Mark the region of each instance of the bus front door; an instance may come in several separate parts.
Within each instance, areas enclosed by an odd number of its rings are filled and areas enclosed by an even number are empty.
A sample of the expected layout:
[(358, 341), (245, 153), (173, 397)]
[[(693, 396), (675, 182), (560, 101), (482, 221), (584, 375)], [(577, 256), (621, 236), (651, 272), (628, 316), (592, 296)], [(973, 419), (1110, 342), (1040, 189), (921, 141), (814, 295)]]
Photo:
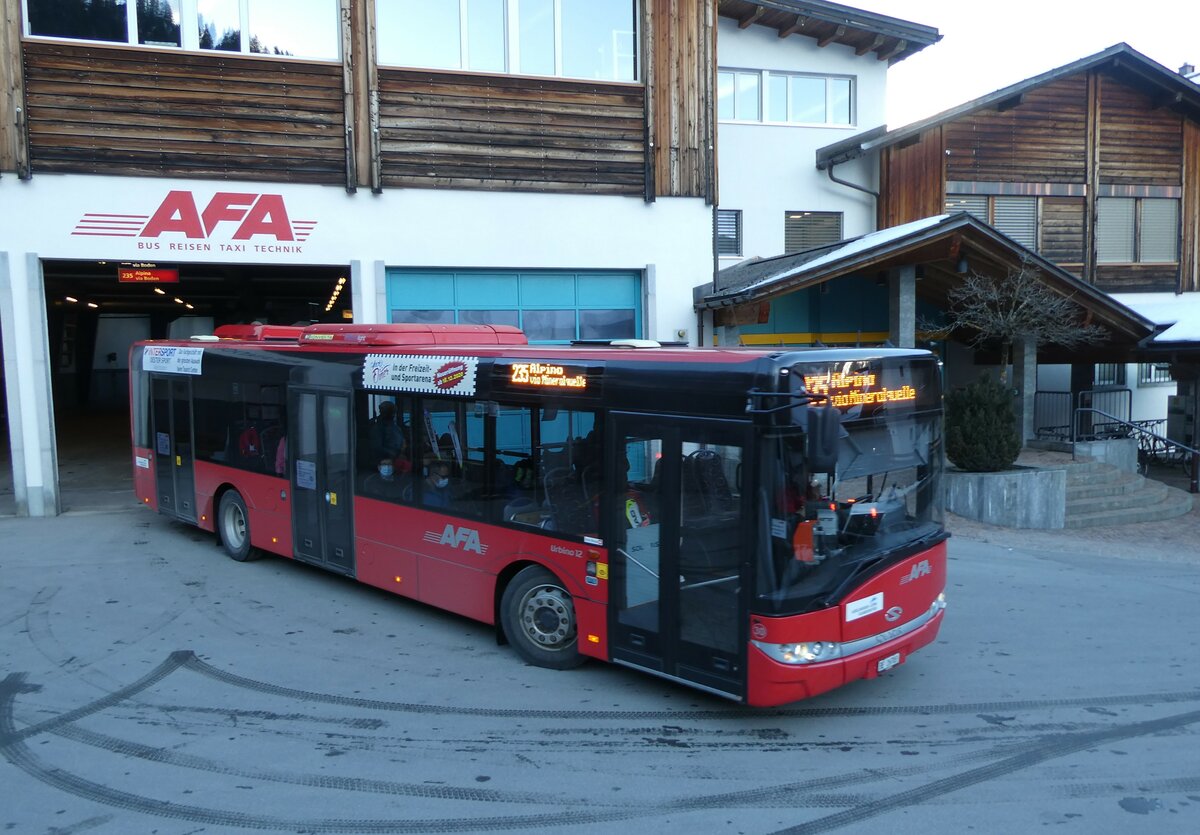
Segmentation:
[(294, 550), (298, 558), (344, 574), (354, 574), (354, 560), (352, 537), (352, 473), (350, 400), (349, 395), (292, 387), (289, 397), (289, 421), (292, 431), (289, 447)]
[(609, 422), (604, 509), (609, 556), (610, 644), (613, 660), (734, 698), (744, 697), (746, 587), (752, 530), (742, 495), (743, 471), (743, 451), (749, 447), (746, 426), (722, 421), (680, 419), (660, 420), (632, 414), (614, 414)]
[(158, 507), (160, 512), (175, 516), (183, 521), (196, 522), (190, 380), (155, 375), (152, 379), (152, 426), (155, 448), (154, 457)]

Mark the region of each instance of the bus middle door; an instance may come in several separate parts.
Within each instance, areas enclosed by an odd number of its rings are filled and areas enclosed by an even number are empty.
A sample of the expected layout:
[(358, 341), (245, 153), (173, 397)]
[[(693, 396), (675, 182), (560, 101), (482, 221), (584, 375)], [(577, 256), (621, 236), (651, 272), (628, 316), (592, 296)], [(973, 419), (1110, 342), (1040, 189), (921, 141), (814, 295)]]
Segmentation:
[(740, 484), (744, 451), (749, 445), (746, 425), (722, 421), (613, 413), (609, 424), (605, 510), (608, 526), (605, 539), (610, 545), (610, 646), (613, 660), (733, 698), (744, 697), (746, 581), (748, 545), (751, 535)]
[(174, 516), (183, 521), (196, 522), (194, 468), (190, 379), (155, 375), (151, 379), (152, 405), (152, 429), (154, 440), (155, 477), (159, 512)]
[(293, 428), (289, 446), (294, 552), (298, 558), (344, 574), (354, 574), (352, 515), (351, 399), (348, 394), (293, 387), (289, 394), (289, 425)]

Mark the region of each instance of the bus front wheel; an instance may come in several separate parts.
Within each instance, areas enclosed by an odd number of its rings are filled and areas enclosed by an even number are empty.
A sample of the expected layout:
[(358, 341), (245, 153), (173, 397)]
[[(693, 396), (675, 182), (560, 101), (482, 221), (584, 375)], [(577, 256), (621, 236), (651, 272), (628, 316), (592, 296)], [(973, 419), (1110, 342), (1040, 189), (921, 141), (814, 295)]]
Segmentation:
[(218, 510), (218, 532), (223, 548), (232, 559), (242, 562), (254, 559), (258, 556), (257, 550), (251, 546), (250, 533), (247, 510), (244, 500), (236, 490), (231, 490), (222, 495)]
[(531, 566), (519, 571), (506, 588), (501, 601), (502, 622), (506, 637), (520, 656), (528, 662), (537, 666), (561, 670), (576, 667), (586, 659), (577, 652), (577, 628), (575, 611), (572, 597), (552, 573), (541, 567)]

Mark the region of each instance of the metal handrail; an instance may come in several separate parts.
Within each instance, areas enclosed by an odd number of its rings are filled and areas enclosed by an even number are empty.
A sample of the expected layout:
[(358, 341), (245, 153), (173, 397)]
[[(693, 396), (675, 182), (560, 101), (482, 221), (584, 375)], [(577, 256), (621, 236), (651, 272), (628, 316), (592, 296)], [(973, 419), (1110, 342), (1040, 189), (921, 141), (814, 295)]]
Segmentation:
[(1130, 421), (1120, 418), (1098, 409), (1084, 407), (1076, 408), (1072, 428), (1072, 443), (1079, 438), (1079, 418), (1081, 414), (1086, 412), (1102, 416), (1112, 423), (1122, 425), (1144, 437), (1148, 437), (1161, 442), (1167, 446), (1174, 447), (1189, 454), (1190, 458), (1189, 475), (1190, 480), (1189, 493), (1200, 493), (1200, 451), (1174, 440), (1151, 431)]

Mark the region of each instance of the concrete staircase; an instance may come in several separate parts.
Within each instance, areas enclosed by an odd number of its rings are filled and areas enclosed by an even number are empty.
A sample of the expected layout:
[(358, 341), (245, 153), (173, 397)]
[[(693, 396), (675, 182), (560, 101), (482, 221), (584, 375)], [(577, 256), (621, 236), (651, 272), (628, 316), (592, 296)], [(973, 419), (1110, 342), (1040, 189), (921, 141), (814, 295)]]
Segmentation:
[(1111, 465), (1097, 462), (1074, 462), (1067, 464), (1066, 505), (1065, 528), (1080, 528), (1166, 520), (1187, 514), (1192, 508), (1193, 496), (1186, 491), (1121, 470)]

